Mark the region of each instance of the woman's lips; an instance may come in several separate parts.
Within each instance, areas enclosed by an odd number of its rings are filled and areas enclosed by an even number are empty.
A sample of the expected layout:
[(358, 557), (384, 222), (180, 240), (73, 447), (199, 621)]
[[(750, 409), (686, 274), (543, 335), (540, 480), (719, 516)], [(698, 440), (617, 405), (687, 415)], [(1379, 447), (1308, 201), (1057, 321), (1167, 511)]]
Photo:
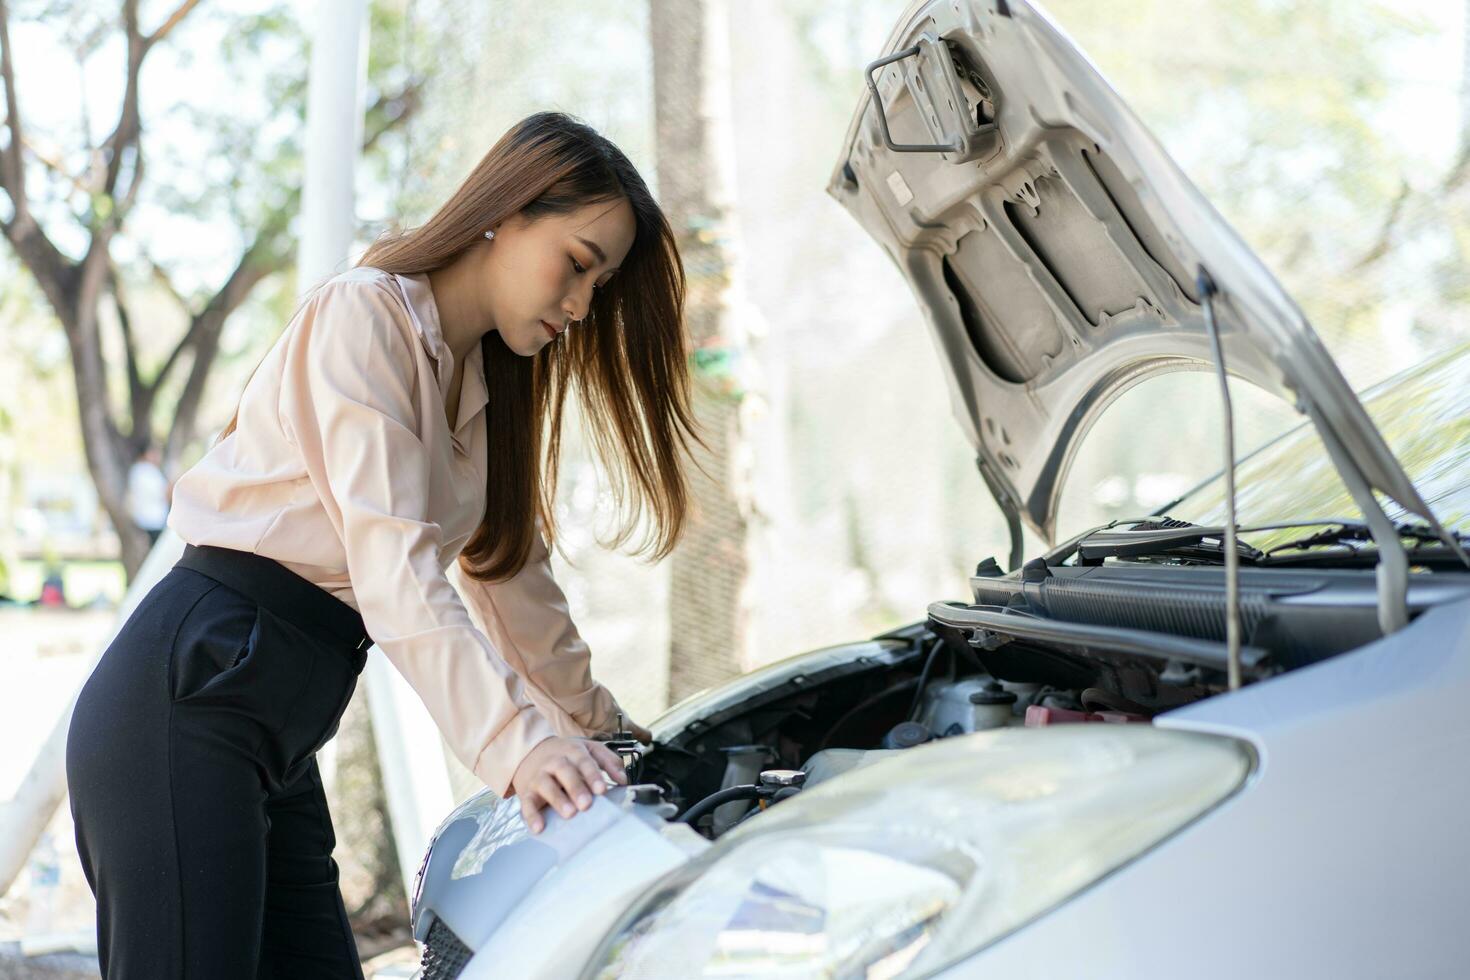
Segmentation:
[(539, 322), (548, 333), (551, 339), (554, 341), (561, 331), (557, 329), (550, 324), (543, 320)]

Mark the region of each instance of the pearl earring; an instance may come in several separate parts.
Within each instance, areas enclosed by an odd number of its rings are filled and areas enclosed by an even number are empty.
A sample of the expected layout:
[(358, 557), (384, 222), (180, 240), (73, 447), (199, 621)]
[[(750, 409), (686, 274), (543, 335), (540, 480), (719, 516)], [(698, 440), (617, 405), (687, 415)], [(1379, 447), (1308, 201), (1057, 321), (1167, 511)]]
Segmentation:
[(495, 234), (493, 229), (484, 232), (484, 238), (488, 240), (494, 240)]

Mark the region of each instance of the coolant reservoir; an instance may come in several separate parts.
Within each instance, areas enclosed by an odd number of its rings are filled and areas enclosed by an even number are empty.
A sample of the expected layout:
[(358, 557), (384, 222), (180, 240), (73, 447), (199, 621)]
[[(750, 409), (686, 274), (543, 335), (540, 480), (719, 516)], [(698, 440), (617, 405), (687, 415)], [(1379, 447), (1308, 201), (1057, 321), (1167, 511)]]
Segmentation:
[(1005, 689), (991, 677), (976, 677), (951, 682), (931, 683), (925, 692), (924, 703), (919, 720), (938, 737), (981, 731), (1015, 723), (1016, 694)]
[[(755, 783), (765, 766), (774, 756), (774, 750), (767, 745), (754, 744), (729, 747), (724, 749), (727, 761), (720, 788), (724, 790), (737, 785), (749, 785)], [(715, 835), (719, 836), (737, 823), (754, 805), (754, 800), (737, 800), (723, 804), (715, 809), (712, 826)]]
[(850, 748), (831, 748), (818, 751), (801, 767), (806, 774), (804, 785), (807, 789), (861, 767), (873, 764), (898, 754), (905, 750), (897, 749), (866, 750)]

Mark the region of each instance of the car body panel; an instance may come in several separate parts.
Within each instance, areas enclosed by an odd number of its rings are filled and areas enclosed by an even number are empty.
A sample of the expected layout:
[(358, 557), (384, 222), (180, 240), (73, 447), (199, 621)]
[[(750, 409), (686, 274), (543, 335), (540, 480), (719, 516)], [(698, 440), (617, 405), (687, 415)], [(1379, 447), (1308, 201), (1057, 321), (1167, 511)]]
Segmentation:
[[(1368, 484), (1427, 521), (1434, 519), (1300, 310), (1271, 273), (1197, 190), (1086, 58), (1043, 13), (1021, 0), (927, 0), (910, 5), (882, 52), (887, 55), (917, 44), (923, 51), (881, 69), (876, 84), (894, 140), (927, 144), (966, 131), (960, 152), (897, 152), (887, 148), (872, 97), (861, 100), (828, 188), (899, 265), (928, 319), (949, 378), (956, 414), (1002, 507), (1053, 542), (1060, 489), (1078, 446), (1102, 411), (1131, 386), (1162, 372), (1210, 369), (1214, 362), (1195, 276), (1202, 267), (1220, 289), (1214, 307), (1228, 370), (1295, 405), (1335, 443)], [(964, 71), (946, 72), (945, 51), (963, 62)], [(990, 130), (973, 117), (993, 113)]]
[[(1434, 870), (1470, 866), (1470, 839), (1463, 834), (1463, 814), (1470, 810), (1470, 779), (1465, 779), (1463, 706), (1470, 697), (1470, 600), (1430, 609), (1405, 630), (1339, 657), (1165, 714), (1154, 720), (1159, 727), (1227, 735), (1250, 742), (1258, 755), (1257, 769), (1242, 789), (1187, 828), (1015, 932), (943, 970), (938, 976), (1201, 978), (1286, 975), (1460, 977), (1470, 956), (1470, 933), (1445, 929), (1448, 916), (1470, 904), (1470, 877)], [(678, 823), (672, 837), (616, 796), (565, 823), (549, 812), (548, 835), (565, 834), (582, 824), (576, 846), (553, 845), (564, 856), (519, 895), (515, 908), (484, 937), (462, 978), (577, 976), (600, 941), (642, 889), (696, 855), (706, 843)]]
[[(504, 977), (566, 978), (576, 976), (621, 915), (644, 888), (682, 864), (709, 844), (683, 823), (668, 823), (661, 826), (621, 813), (596, 829), (584, 847), (558, 864), (552, 873), (527, 892), (504, 922), (475, 953), (460, 980), (487, 980)], [(574, 826), (591, 815), (591, 810), (574, 817), (567, 825)], [(604, 799), (595, 801), (594, 808), (612, 809), (614, 805)]]
[[(565, 820), (550, 808), (545, 811), (546, 826), (538, 836), (528, 833), (516, 798), (501, 799), (487, 789), (460, 804), (436, 830), (413, 898), (412, 921), (415, 938), (423, 942), (439, 919), (474, 953), (459, 980), (496, 976), (555, 977), (575, 975), (614, 920), (642, 888), (710, 845), (684, 824), (665, 822), (673, 808), (638, 802), (632, 787), (612, 787), (587, 810)], [(555, 923), (558, 940), (547, 943), (548, 923)]]
[(1155, 720), (1160, 727), (1225, 734), (1252, 741), (1259, 755), (1258, 770), (1244, 789), (1197, 823), (1034, 922), (940, 976), (1234, 978), (1246, 976), (1461, 977), (1470, 958), (1470, 933), (1450, 925), (1470, 902), (1470, 842), (1463, 830), (1470, 807), (1465, 706), (1470, 699), (1470, 600), (1429, 610), (1405, 630), (1337, 658), (1180, 709)]
[(811, 683), (852, 667), (893, 666), (902, 661), (908, 652), (908, 644), (879, 637), (871, 640), (833, 646), (791, 656), (757, 669), (725, 683), (695, 693), (669, 708), (650, 723), (649, 728), (657, 742), (667, 744), (727, 710), (737, 707), (766, 692), (775, 691), (794, 684)]

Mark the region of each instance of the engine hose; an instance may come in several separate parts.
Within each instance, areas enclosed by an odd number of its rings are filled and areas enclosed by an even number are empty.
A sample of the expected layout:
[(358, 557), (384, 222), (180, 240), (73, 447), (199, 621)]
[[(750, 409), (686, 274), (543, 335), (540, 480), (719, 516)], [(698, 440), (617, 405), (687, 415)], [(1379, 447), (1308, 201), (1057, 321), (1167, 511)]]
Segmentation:
[(682, 822), (694, 827), (697, 820), (724, 803), (740, 800), (758, 799), (763, 793), (763, 787), (753, 784), (743, 784), (720, 790), (694, 804), (678, 818)]
[[(801, 793), (801, 787), (795, 786), (786, 786), (778, 789), (770, 798), (770, 806)], [(752, 808), (739, 817), (729, 829), (739, 825), (763, 812), (762, 808)]]
[[(905, 718), (910, 721), (917, 721), (922, 703), (922, 697), (938, 655), (945, 645), (942, 639), (936, 637), (925, 659), (909, 710)], [(953, 664), (953, 656), (951, 662)]]
[(911, 677), (871, 695), (847, 711), (834, 723), (829, 728), (826, 734), (818, 745), (816, 751), (820, 751), (829, 747), (833, 737), (853, 718), (858, 716), (874, 705), (889, 697), (900, 693), (918, 683), (918, 677)]

